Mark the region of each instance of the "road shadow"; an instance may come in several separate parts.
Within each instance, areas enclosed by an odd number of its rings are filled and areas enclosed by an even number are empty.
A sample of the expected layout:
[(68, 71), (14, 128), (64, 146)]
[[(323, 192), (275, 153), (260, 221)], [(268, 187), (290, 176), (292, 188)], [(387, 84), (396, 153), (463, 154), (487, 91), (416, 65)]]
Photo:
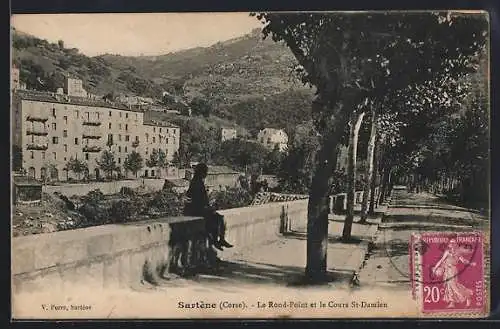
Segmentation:
[(391, 213), (385, 216), (383, 222), (386, 223), (390, 222), (395, 223), (415, 222), (432, 225), (433, 224), (458, 225), (477, 226), (481, 224), (481, 221), (475, 219), (469, 214), (464, 214), (464, 217), (453, 217), (446, 214), (446, 212), (431, 212), (429, 213), (420, 214), (416, 213)]
[(313, 284), (305, 279), (305, 268), (296, 266), (287, 266), (247, 261), (224, 261), (219, 264), (217, 268), (210, 270), (205, 273), (201, 273), (188, 279), (198, 283), (210, 285), (217, 285), (221, 291), (232, 292), (240, 285), (279, 286), (283, 287), (316, 286), (319, 284), (326, 285), (340, 281), (344, 282), (352, 279), (352, 273), (344, 271), (328, 271), (327, 276), (323, 282)]
[[(352, 238), (348, 241), (344, 242), (343, 240), (342, 242), (342, 237), (337, 235), (329, 235), (328, 238), (328, 242), (331, 243), (357, 244), (358, 244), (363, 241), (370, 241), (368, 238), (366, 239), (361, 238), (356, 236), (350, 237)], [(287, 238), (303, 240), (307, 240), (307, 233), (302, 231), (293, 231), (293, 230), (283, 234), (284, 237)]]
[(423, 224), (410, 224), (398, 226), (394, 226), (390, 227), (391, 230), (396, 231), (405, 231), (409, 230), (417, 232), (422, 231), (445, 232), (462, 232), (467, 230), (471, 230), (479, 228), (474, 226), (468, 227), (462, 227), (450, 225), (436, 226), (436, 225), (421, 223)]

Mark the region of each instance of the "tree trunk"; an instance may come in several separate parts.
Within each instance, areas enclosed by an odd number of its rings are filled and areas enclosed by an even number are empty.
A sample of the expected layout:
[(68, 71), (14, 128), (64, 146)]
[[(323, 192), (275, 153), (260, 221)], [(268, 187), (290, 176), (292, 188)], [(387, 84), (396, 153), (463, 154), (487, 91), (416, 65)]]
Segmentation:
[(336, 166), (338, 150), (337, 146), (348, 120), (341, 104), (332, 115), (335, 119), (335, 125), (327, 137), (323, 139), (320, 150), (317, 155), (317, 163), (312, 180), (309, 194), (308, 209), (307, 232), (307, 262), (305, 270), (306, 279), (310, 282), (320, 282), (326, 279), (327, 269), (326, 263), (327, 257), (328, 235), (329, 195), (333, 173)]
[(372, 183), (374, 175), (374, 170), (375, 166), (374, 159), (377, 130), (376, 123), (376, 116), (375, 111), (376, 110), (372, 109), (371, 114), (372, 115), (371, 122), (371, 128), (370, 137), (368, 145), (367, 156), (368, 163), (367, 172), (366, 171), (364, 186), (362, 199), (361, 218), (360, 223), (365, 223), (368, 216), (369, 200), (370, 195), (371, 196), (371, 192), (374, 188)]
[(387, 188), (389, 177), (389, 173), (390, 169), (388, 168), (383, 168), (382, 180), (381, 185), (381, 189), (379, 195), (379, 204), (381, 204), (385, 201), (387, 193)]
[(378, 204), (378, 196), (375, 192), (375, 190), (377, 186), (377, 181), (379, 177), (379, 167), (381, 154), (380, 153), (380, 146), (381, 140), (380, 136), (377, 136), (375, 143), (374, 158), (374, 170), (370, 184), (371, 184), (370, 196), (370, 200), (368, 213), (372, 215), (373, 214), (375, 213), (375, 208)]
[(355, 193), (356, 171), (356, 165), (357, 147), (359, 131), (365, 112), (353, 114), (350, 124), (350, 130), (348, 154), (348, 164), (347, 173), (348, 177), (347, 182), (347, 214), (345, 220), (342, 237), (343, 242), (348, 242), (351, 238), (351, 233), (354, 216), (354, 203)]

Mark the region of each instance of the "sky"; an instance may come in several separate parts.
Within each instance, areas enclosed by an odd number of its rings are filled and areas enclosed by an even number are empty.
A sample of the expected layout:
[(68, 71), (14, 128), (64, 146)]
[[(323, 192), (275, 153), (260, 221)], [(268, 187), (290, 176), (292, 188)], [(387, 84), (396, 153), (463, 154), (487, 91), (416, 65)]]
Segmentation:
[(141, 14), (135, 13), (131, 14), (27, 14), (12, 16), (11, 25), (18, 30), (52, 42), (63, 40), (66, 48), (77, 48), (86, 55), (93, 56), (106, 53), (132, 56), (145, 55), (157, 55), (200, 46), (204, 47), (249, 33), (253, 29), (263, 26), (255, 17), (249, 17), (249, 13), (161, 13)]

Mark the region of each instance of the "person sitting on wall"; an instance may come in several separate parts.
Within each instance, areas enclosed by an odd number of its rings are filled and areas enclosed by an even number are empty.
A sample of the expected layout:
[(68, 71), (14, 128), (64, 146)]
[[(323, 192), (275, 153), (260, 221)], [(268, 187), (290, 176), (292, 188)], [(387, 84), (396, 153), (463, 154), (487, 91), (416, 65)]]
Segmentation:
[(189, 199), (184, 209), (184, 215), (189, 216), (201, 216), (205, 218), (206, 222), (206, 227), (210, 244), (222, 251), (224, 246), (226, 248), (231, 248), (234, 246), (225, 240), (226, 224), (225, 226), (224, 216), (216, 212), (214, 208), (209, 205), (209, 201), (204, 181), (208, 173), (208, 168), (206, 164), (202, 163), (195, 166), (194, 173), (185, 196)]

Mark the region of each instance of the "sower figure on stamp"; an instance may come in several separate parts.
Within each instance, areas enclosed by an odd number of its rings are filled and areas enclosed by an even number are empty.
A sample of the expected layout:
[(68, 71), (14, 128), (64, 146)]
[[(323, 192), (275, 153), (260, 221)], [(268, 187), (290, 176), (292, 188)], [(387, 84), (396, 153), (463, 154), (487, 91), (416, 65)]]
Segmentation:
[(187, 216), (201, 216), (205, 218), (206, 222), (206, 229), (208, 236), (209, 243), (219, 250), (223, 250), (223, 248), (231, 248), (233, 246), (225, 240), (225, 235), (226, 227), (223, 216), (218, 213), (209, 205), (209, 201), (204, 181), (208, 173), (208, 168), (206, 164), (200, 163), (195, 168), (193, 177), (190, 183), (189, 188), (186, 194), (188, 201), (183, 212)]
[(464, 258), (464, 254), (469, 253), (466, 249), (459, 247), (455, 239), (451, 239), (449, 242), (447, 247), (442, 256), (432, 269), (432, 273), (438, 277), (442, 277), (444, 284), (444, 299), (448, 303), (448, 308), (452, 308), (455, 307), (455, 303), (465, 303), (467, 307), (471, 305), (471, 298), (473, 294), (473, 291), (461, 284), (458, 280), (459, 271), (457, 267), (459, 262), (471, 266), (475, 266), (476, 264)]

